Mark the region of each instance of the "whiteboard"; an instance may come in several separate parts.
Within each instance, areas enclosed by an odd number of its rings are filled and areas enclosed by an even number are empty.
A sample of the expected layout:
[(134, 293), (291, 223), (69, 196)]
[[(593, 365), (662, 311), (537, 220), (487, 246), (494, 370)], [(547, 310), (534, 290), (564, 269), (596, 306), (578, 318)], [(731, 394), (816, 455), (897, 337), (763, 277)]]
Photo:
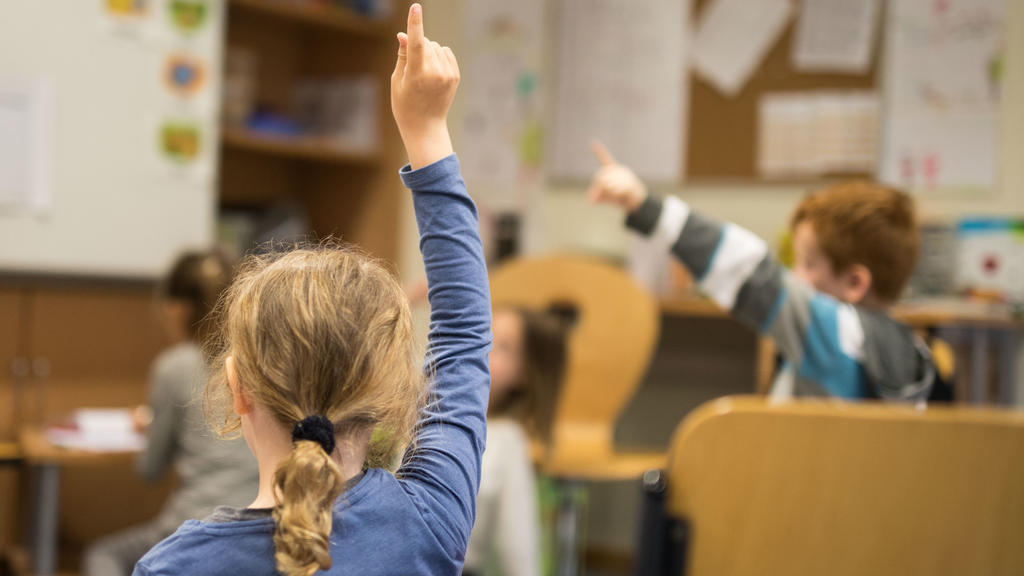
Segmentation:
[[(219, 101), (219, 70), (223, 39), (223, 4), (215, 0), (207, 1), (201, 27), (185, 31), (174, 23), (170, 0), (108, 2), (104, 0), (5, 0), (0, 26), (0, 90), (29, 100), (30, 117), (18, 117), (17, 107), (7, 107), (7, 125), (19, 127), (20, 135), (0, 134), (0, 148), (17, 149), (19, 140), (26, 139), (16, 162), (0, 163), (7, 176), (0, 175), (0, 183), (32, 184), (26, 193), (8, 191), (0, 200), (22, 197), (22, 201), (0, 204), (0, 272), (14, 272), (149, 277), (160, 275), (179, 251), (211, 243), (216, 205), (215, 174), (218, 136), (215, 103)], [(164, 80), (169, 56), (183, 54), (201, 63), (203, 84), (186, 96), (173, 93)], [(183, 126), (199, 151), (175, 159), (161, 150), (161, 135)], [(127, 16), (108, 13), (110, 5), (146, 7), (145, 13)]]

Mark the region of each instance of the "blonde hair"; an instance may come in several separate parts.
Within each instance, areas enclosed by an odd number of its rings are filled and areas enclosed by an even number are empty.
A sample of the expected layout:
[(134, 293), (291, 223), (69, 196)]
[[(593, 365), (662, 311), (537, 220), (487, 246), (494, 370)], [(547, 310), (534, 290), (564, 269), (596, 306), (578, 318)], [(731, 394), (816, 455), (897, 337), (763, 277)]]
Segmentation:
[[(288, 430), (307, 417), (320, 414), (331, 422), (336, 436), (366, 441), (374, 427), (383, 433), (370, 445), (366, 465), (376, 465), (389, 461), (408, 444), (426, 393), (426, 379), (417, 357), (408, 302), (396, 278), (378, 262), (352, 248), (331, 243), (245, 259), (219, 307), (220, 329), (211, 345), (217, 357), (213, 365), (217, 369), (207, 387), (207, 416), (222, 435), (239, 429), (241, 419), (231, 411), (231, 395), (224, 366), (226, 357), (231, 356), (241, 389)], [(278, 571), (287, 576), (306, 576), (331, 566), (329, 543), (334, 502), (345, 488), (341, 472), (333, 457), (315, 441), (296, 440), (290, 455), (280, 463), (275, 473), (275, 558)]]

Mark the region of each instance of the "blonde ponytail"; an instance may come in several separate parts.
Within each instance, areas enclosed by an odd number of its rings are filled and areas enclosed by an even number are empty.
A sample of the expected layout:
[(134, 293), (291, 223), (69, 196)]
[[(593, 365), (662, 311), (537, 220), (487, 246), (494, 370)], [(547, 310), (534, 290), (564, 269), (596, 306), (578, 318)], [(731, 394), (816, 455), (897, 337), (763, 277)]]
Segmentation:
[[(292, 426), (293, 450), (275, 471), (275, 557), (278, 570), (286, 576), (308, 575), (331, 566), (329, 544), (333, 504), (344, 489), (342, 474), (334, 458), (336, 437), (355, 453), (366, 453), (362, 462), (345, 462), (353, 467), (390, 462), (393, 455), (404, 453), (429, 390), (414, 336), (408, 302), (396, 277), (381, 263), (352, 248), (326, 242), (319, 246), (247, 257), (215, 313), (218, 329), (208, 344), (215, 370), (206, 389), (208, 419), (223, 434), (240, 429), (240, 418), (233, 410), (233, 393), (226, 374), (226, 359), (231, 356), (241, 389), (286, 429)], [(382, 434), (371, 442), (373, 430)]]
[(329, 453), (318, 442), (307, 440), (298, 440), (294, 444), (291, 454), (279, 464), (275, 472), (274, 483), (278, 502), (273, 512), (276, 527), (274, 537), (276, 567), (283, 576), (310, 576), (318, 570), (325, 570), (331, 568), (330, 541), (333, 505), (343, 490), (344, 482), (340, 468)]

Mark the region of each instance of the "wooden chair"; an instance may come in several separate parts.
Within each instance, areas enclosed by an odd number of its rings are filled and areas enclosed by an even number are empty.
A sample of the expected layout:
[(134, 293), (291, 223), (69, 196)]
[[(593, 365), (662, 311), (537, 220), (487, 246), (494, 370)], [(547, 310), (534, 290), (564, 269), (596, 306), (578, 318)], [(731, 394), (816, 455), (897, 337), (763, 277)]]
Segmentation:
[(577, 321), (569, 336), (567, 369), (560, 393), (552, 429), (552, 440), (539, 460), (541, 471), (561, 482), (564, 496), (558, 525), (560, 575), (574, 575), (579, 568), (580, 483), (587, 481), (611, 481), (638, 478), (648, 469), (664, 467), (666, 460), (664, 453), (618, 451), (613, 442), (615, 424), (642, 380), (654, 352), (659, 332), (660, 312), (655, 300), (620, 269), (596, 259), (576, 256), (513, 259), (492, 273), (491, 288), (494, 307), (512, 306), (541, 311), (556, 306), (575, 309)]
[(615, 423), (640, 384), (654, 351), (658, 335), (660, 318), (657, 302), (622, 270), (596, 259), (576, 256), (513, 259), (492, 274), (491, 286), (493, 307), (513, 306), (542, 311), (554, 306), (568, 306), (576, 311), (577, 321), (568, 340), (568, 364), (554, 419), (551, 444), (542, 458), (542, 468), (550, 475), (585, 479), (616, 480), (640, 477), (645, 470), (665, 464), (664, 453), (624, 453), (616, 450), (612, 441)]
[[(905, 575), (1024, 574), (1024, 412), (955, 408), (917, 409), (907, 406), (806, 401), (775, 405), (758, 398), (736, 397), (710, 402), (692, 413), (678, 429), (672, 443), (664, 498), (667, 521), (647, 515), (639, 573), (706, 575)], [(654, 509), (660, 494), (653, 476), (646, 511)]]

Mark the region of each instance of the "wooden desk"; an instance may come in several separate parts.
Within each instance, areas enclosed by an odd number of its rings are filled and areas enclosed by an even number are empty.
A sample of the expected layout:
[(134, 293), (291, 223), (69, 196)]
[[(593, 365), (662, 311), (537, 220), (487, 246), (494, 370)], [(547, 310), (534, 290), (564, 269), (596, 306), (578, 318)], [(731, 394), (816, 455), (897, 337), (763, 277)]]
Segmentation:
[[(998, 349), (1000, 360), (999, 380), (996, 400), (999, 404), (1012, 405), (1015, 401), (1017, 378), (1017, 353), (1020, 332), (1024, 332), (1024, 317), (1018, 316), (1010, 305), (982, 303), (956, 298), (933, 298), (921, 300), (902, 302), (892, 309), (892, 317), (916, 329), (935, 331), (936, 335), (952, 344), (965, 343), (970, 347), (969, 375), (963, 400), (973, 403), (983, 403), (987, 401), (986, 387), (989, 376), (988, 355), (993, 345)], [(728, 318), (728, 313), (709, 300), (694, 295), (664, 298), (661, 302), (662, 313), (699, 318)], [(758, 365), (766, 367), (773, 365), (762, 357)], [(765, 348), (761, 355), (774, 353)]]
[[(901, 302), (892, 309), (892, 317), (915, 328), (927, 328), (942, 325), (953, 325), (1024, 330), (1024, 317), (1015, 316), (1010, 306), (999, 304), (976, 303), (955, 298), (938, 298), (925, 300)], [(692, 317), (730, 317), (727, 312), (708, 299), (695, 295), (668, 297), (661, 300), (661, 308), (664, 313)]]
[(60, 485), (60, 472), (62, 467), (100, 466), (131, 461), (135, 452), (112, 452), (100, 453), (69, 449), (53, 445), (47, 438), (45, 428), (33, 426), (23, 429), (20, 434), (21, 451), (25, 461), (32, 468), (33, 482), (29, 535), (31, 546), (31, 565), (33, 574), (37, 576), (51, 576), (56, 572)]
[(19, 444), (14, 442), (2, 442), (0, 445), (0, 465), (20, 462), (22, 458), (22, 453)]
[(960, 364), (969, 365), (969, 371), (964, 371), (965, 381), (961, 387), (960, 394), (964, 400), (976, 404), (991, 402), (987, 389), (989, 380), (989, 353), (992, 348), (997, 349), (999, 369), (994, 402), (1004, 405), (1015, 405), (1017, 382), (1017, 363), (1019, 336), (1024, 329), (1024, 318), (1016, 314), (1014, 308), (1005, 304), (977, 302), (954, 298), (937, 298), (902, 303), (894, 309), (894, 316), (914, 327), (934, 331), (937, 336), (953, 344), (965, 344), (969, 350), (969, 356)]

